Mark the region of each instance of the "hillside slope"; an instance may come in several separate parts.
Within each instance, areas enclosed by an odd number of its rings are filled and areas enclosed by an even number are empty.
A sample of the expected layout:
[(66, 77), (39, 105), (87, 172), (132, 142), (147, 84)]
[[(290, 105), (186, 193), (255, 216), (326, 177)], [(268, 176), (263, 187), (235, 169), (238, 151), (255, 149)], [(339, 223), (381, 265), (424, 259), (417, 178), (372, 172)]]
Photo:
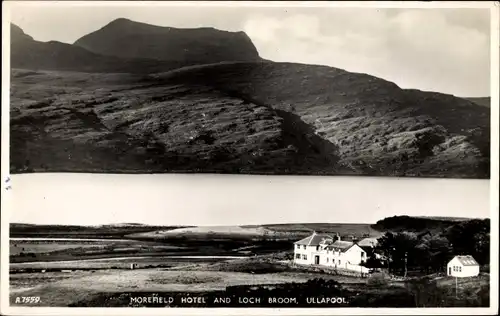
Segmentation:
[(490, 108), (491, 106), (491, 98), (489, 97), (471, 97), (467, 98), (464, 98), (475, 103), (479, 105), (484, 106)]
[(55, 225), (15, 223), (10, 223), (9, 228), (9, 237), (12, 238), (123, 238), (130, 234), (142, 233), (151, 231), (160, 230), (176, 229), (183, 226), (166, 226), (158, 225), (158, 226), (135, 224), (108, 225), (90, 226), (66, 225)]
[(95, 53), (126, 58), (143, 58), (194, 64), (202, 64), (226, 61), (252, 61), (259, 60), (258, 52), (249, 37), (243, 32), (231, 32), (208, 28), (181, 29), (177, 28), (156, 26), (121, 18), (115, 20), (98, 30), (84, 36), (76, 41), (74, 45), (84, 48)]
[(286, 173), (336, 172), (336, 155), (324, 152), (330, 150), (328, 142), (313, 134), (307, 135), (309, 127), (293, 116), (231, 96), (210, 87), (158, 84), (156, 80), (144, 76), (51, 72), (37, 72), (15, 69), (12, 74), (11, 121), (11, 169), (12, 173), (54, 171), (91, 172), (171, 172)]
[(343, 174), (483, 178), (489, 177), (489, 109), (453, 96), (412, 90), (402, 90), (394, 84), (368, 75), (352, 73), (331, 67), (298, 64), (254, 62), (250, 63), (225, 63), (184, 68), (166, 73), (147, 76), (101, 75), (39, 72), (32, 74), (20, 71), (13, 75), (12, 104), (12, 157), (11, 172), (56, 171), (117, 172), (193, 172), (271, 174), (305, 174), (334, 175)]
[(391, 216), (383, 219), (372, 225), (372, 228), (381, 231), (389, 231), (396, 232), (405, 231), (416, 232), (437, 231), (441, 231), (458, 223), (471, 220), (471, 218), (461, 218), (439, 217), (429, 217), (407, 216)]
[(490, 110), (469, 101), (449, 95), (415, 90), (404, 90), (392, 83), (369, 75), (349, 72), (331, 67), (285, 63), (228, 63), (185, 68), (154, 76), (164, 84), (197, 85), (214, 88), (240, 98), (294, 115), (310, 128), (313, 133), (328, 143), (338, 157), (337, 163), (349, 167), (359, 174), (413, 176), (476, 177), (489, 178)]

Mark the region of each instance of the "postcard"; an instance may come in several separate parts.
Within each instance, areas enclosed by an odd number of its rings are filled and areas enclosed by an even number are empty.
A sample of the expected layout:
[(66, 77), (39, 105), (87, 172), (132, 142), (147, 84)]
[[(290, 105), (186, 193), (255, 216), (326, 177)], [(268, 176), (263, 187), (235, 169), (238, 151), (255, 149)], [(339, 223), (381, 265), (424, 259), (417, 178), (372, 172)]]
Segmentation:
[(5, 315), (142, 314), (147, 307), (148, 314), (230, 315), (435, 314), (496, 314), (498, 307), (498, 210), (499, 7), (497, 2), (280, 2), (12, 1), (3, 3), (2, 70), (2, 222), (1, 309)]

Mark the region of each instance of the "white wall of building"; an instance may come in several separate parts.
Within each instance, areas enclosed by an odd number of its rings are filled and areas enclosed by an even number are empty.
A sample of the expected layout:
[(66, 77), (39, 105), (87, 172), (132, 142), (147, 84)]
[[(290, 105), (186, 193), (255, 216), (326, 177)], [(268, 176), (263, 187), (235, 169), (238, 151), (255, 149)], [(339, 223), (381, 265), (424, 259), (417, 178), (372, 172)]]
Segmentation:
[[(366, 261), (366, 253), (362, 248), (357, 245), (354, 245), (345, 252), (323, 249), (322, 246), (314, 246), (294, 245), (294, 262), (298, 264), (311, 265), (321, 265), (329, 267), (333, 267), (347, 269), (367, 273), (368, 269), (360, 266), (361, 261)], [(315, 256), (319, 256), (319, 260)]]
[(295, 248), (294, 253), (294, 262), (301, 264), (307, 264), (309, 265), (314, 264), (314, 259), (315, 261), (314, 255), (319, 255), (319, 252), (317, 251), (315, 246), (298, 245), (294, 245)]

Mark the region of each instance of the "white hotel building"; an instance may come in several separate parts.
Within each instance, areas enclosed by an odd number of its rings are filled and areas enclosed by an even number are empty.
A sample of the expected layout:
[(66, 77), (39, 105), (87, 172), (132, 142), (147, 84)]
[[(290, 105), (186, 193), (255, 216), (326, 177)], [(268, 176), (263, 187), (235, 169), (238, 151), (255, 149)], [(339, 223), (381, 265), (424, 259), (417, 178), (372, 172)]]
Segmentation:
[(334, 238), (330, 235), (314, 233), (310, 236), (305, 238), (294, 243), (294, 263), (305, 265), (312, 265), (344, 269), (366, 273), (369, 270), (360, 264), (368, 259), (366, 253), (357, 243), (346, 241), (341, 241), (338, 235)]

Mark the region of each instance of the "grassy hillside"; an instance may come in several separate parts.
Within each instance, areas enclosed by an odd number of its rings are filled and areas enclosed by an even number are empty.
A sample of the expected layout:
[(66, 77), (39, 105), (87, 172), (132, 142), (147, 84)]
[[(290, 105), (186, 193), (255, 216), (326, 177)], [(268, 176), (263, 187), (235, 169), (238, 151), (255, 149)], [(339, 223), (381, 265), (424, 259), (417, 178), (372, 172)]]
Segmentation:
[(484, 106), (490, 108), (491, 106), (491, 98), (489, 97), (470, 97), (468, 98), (464, 98), (479, 105)]
[(341, 164), (348, 165), (361, 174), (481, 177), (487, 177), (489, 172), (489, 110), (468, 101), (449, 95), (411, 90), (402, 90), (392, 83), (369, 75), (353, 73), (331, 67), (283, 63), (230, 63), (186, 68), (157, 76), (166, 83), (196, 84), (213, 87), (230, 94), (277, 110), (295, 114), (319, 136), (330, 143)]
[(378, 221), (377, 223), (371, 226), (373, 229), (381, 231), (389, 231), (396, 232), (401, 231), (418, 232), (433, 231), (440, 232), (458, 223), (471, 220), (471, 218), (426, 217), (404, 216), (395, 216), (391, 217), (388, 217)]
[(131, 238), (149, 240), (161, 240), (165, 241), (174, 240), (209, 242), (214, 242), (214, 240), (223, 241), (243, 241), (258, 240), (262, 241), (277, 240), (281, 241), (294, 240), (303, 236), (303, 234), (294, 232), (284, 231), (277, 231), (261, 226), (200, 226), (196, 227), (192, 227), (169, 230), (158, 230), (128, 235)]
[(130, 234), (145, 232), (162, 229), (163, 230), (180, 228), (178, 226), (161, 226), (139, 225), (135, 224), (129, 225), (126, 224), (118, 225), (82, 226), (78, 225), (42, 225), (34, 224), (10, 223), (9, 236), (12, 238), (27, 238), (31, 237), (38, 238), (122, 238)]
[(400, 89), (394, 84), (368, 75), (352, 73), (331, 67), (284, 63), (225, 63), (187, 68), (150, 76), (128, 75), (12, 71), (11, 134), (12, 149), (11, 172), (71, 171), (76, 172), (197, 172), (259, 174), (378, 175), (489, 178), (489, 110), (466, 100), (436, 93)]
[(330, 144), (316, 135), (308, 135), (309, 126), (303, 124), (293, 125), (296, 116), (281, 112), (231, 96), (210, 87), (159, 83), (156, 79), (137, 75), (96, 74), (14, 70), (12, 74), (11, 103), (11, 172), (69, 171), (76, 172), (217, 172), (240, 173), (312, 173), (331, 172), (337, 168), (334, 155), (329, 156), (324, 154)]
[(359, 238), (368, 237), (377, 237), (382, 233), (372, 228), (370, 224), (335, 223), (301, 223), (299, 224), (267, 224), (262, 226), (268, 229), (279, 232), (286, 232), (306, 235), (310, 235), (314, 231), (321, 233), (334, 234), (338, 233), (343, 238), (355, 237)]

